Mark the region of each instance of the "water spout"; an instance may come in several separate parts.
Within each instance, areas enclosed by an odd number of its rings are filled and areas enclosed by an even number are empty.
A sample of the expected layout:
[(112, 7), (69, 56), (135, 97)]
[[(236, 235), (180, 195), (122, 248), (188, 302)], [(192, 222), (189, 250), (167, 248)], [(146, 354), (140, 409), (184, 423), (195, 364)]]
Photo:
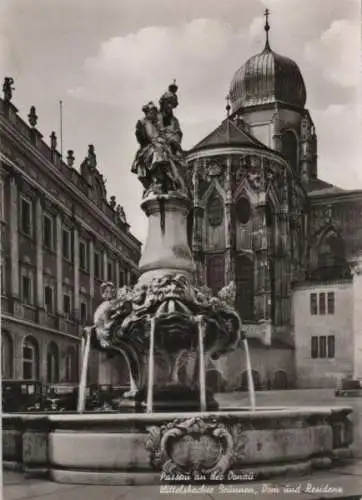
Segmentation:
[(255, 398), (255, 390), (253, 376), (252, 372), (250, 355), (247, 338), (244, 335), (243, 342), (245, 351), (246, 365), (247, 373), (248, 385), (248, 389), (250, 401), (250, 406), (252, 410), (255, 410), (256, 405)]
[(200, 408), (201, 412), (206, 411), (206, 385), (205, 364), (204, 343), (205, 327), (205, 323), (201, 315), (197, 318), (198, 330), (199, 352), (199, 374), (200, 396)]
[(147, 402), (147, 408), (146, 406), (147, 413), (152, 413), (153, 409), (153, 402), (154, 380), (154, 340), (155, 334), (156, 318), (152, 317), (150, 320), (150, 328), (149, 351), (149, 362), (148, 379)]
[(82, 363), (80, 381), (79, 385), (78, 400), (77, 410), (79, 414), (80, 413), (84, 412), (85, 408), (85, 398), (86, 394), (87, 378), (89, 359), (90, 351), (91, 336), (92, 328), (84, 328), (85, 334), (82, 339), (82, 345), (81, 349), (82, 357)]
[(136, 394), (136, 393), (138, 389), (135, 378), (134, 378), (130, 359), (128, 353), (123, 349), (119, 347), (118, 347), (114, 349), (122, 354), (124, 360), (125, 360), (127, 367), (129, 376), (130, 388), (130, 389), (126, 394), (132, 395)]

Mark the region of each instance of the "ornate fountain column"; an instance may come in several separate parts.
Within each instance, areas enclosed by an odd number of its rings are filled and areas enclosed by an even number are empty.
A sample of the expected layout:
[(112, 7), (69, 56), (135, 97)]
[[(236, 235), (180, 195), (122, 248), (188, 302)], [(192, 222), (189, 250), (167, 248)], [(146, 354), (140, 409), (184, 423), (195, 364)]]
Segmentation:
[(191, 209), (192, 205), (191, 201), (189, 197), (180, 193), (175, 192), (167, 194), (150, 196), (142, 202), (141, 206), (148, 218), (148, 234), (139, 266), (141, 275), (137, 284), (143, 285), (149, 283), (153, 278), (168, 275), (171, 273), (182, 274), (191, 280), (195, 271), (195, 267), (187, 239), (187, 217)]

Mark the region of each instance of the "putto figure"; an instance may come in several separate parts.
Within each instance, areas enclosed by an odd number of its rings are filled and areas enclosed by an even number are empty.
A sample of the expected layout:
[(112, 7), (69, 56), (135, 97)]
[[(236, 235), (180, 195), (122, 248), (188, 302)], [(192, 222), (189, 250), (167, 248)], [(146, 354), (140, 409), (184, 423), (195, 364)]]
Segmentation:
[(133, 163), (131, 171), (137, 175), (145, 190), (144, 197), (150, 194), (165, 194), (172, 191), (188, 194), (188, 189), (186, 181), (186, 167), (185, 156), (181, 147), (182, 133), (179, 122), (172, 112), (178, 105), (177, 91), (178, 87), (174, 82), (162, 96), (159, 101), (160, 106), (159, 110), (154, 103), (149, 101), (142, 109), (146, 117), (136, 123), (136, 137), (140, 146)]

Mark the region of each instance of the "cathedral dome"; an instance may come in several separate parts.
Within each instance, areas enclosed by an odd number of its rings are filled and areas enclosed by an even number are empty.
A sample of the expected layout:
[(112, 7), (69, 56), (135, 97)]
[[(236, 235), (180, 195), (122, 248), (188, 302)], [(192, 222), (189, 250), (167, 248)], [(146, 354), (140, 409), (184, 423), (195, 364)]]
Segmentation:
[(229, 91), (232, 113), (244, 107), (276, 102), (276, 101), (298, 107), (303, 108), (306, 101), (306, 90), (303, 78), (297, 64), (289, 58), (280, 55), (271, 50), (268, 38), (269, 25), (267, 20), (265, 30), (267, 35), (265, 48), (262, 52), (249, 58), (236, 72), (231, 82)]

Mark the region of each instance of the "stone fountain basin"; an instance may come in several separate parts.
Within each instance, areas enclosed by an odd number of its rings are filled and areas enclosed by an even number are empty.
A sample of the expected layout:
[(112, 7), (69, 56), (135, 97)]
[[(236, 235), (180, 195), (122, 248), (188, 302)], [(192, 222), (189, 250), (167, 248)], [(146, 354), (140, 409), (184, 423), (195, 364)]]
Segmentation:
[[(215, 412), (189, 413), (121, 414), (117, 413), (51, 414), (3, 414), (3, 467), (19, 468), (32, 475), (46, 475), (56, 482), (83, 484), (156, 484), (161, 482), (162, 465), (152, 465), (150, 459), (149, 441), (151, 428), (157, 429), (176, 420), (189, 421), (195, 417), (200, 422), (207, 422), (214, 417), (227, 431), (231, 437), (232, 457), (223, 480), (236, 480), (246, 474), (256, 480), (277, 475), (310, 473), (312, 469), (332, 467), (335, 461), (351, 456), (350, 446), (352, 442), (352, 424), (350, 420), (351, 408), (343, 407), (287, 407), (289, 408), (231, 409)], [(200, 439), (196, 432), (190, 433), (189, 439), (206, 445), (200, 452), (204, 457), (209, 453), (205, 440)], [(225, 452), (220, 448), (218, 458)], [(170, 456), (174, 457), (171, 449)]]

